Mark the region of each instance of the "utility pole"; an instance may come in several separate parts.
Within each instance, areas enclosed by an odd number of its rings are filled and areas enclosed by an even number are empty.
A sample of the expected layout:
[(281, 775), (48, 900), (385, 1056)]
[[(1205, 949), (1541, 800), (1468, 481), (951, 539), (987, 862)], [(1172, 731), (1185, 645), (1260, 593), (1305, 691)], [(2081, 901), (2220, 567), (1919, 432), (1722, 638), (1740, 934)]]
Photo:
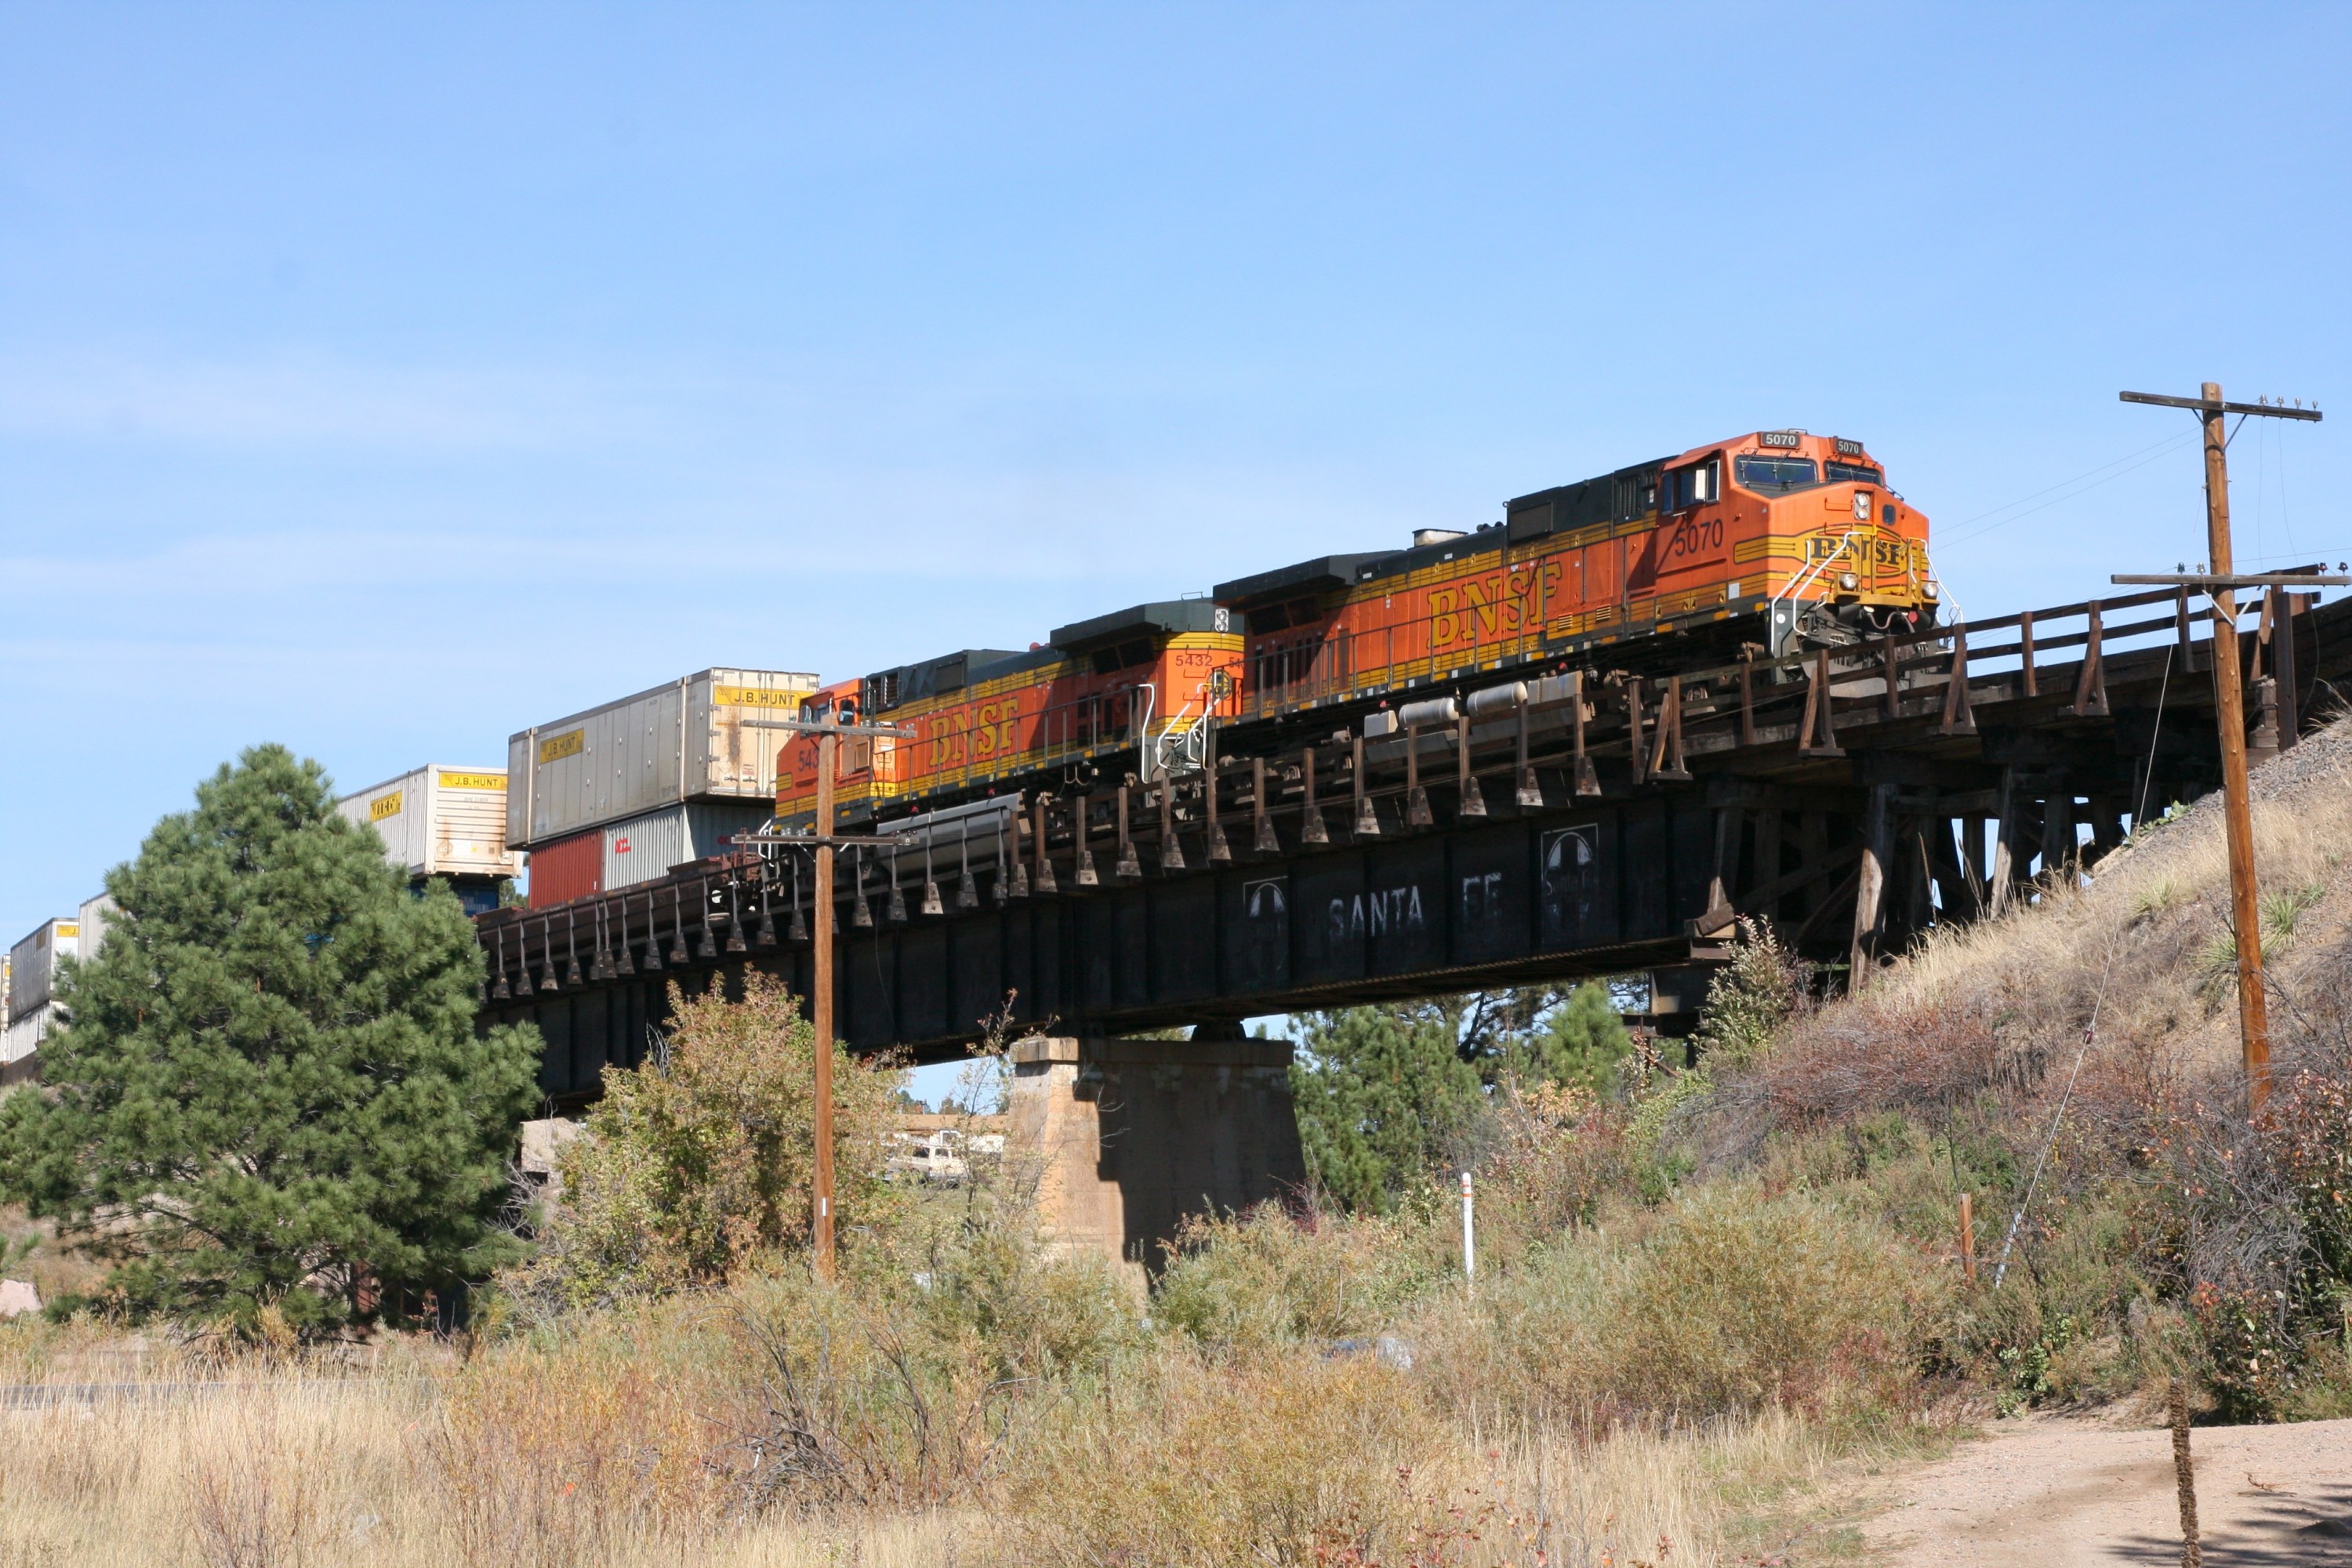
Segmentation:
[(834, 788), (838, 752), (837, 726), (830, 724), (818, 732), (814, 829), (818, 838), (814, 881), (821, 906), (814, 910), (812, 1008), (814, 1036), (814, 1143), (812, 1247), (816, 1278), (829, 1283), (835, 1276), (833, 1201), (835, 1195), (833, 1059), (835, 989), (834, 820)]
[(819, 1279), (830, 1282), (835, 1275), (833, 1050), (835, 1038), (834, 884), (835, 847), (840, 844), (890, 843), (883, 837), (844, 838), (835, 836), (835, 786), (840, 739), (846, 737), (912, 739), (916, 731), (905, 725), (839, 723), (837, 712), (828, 711), (820, 721), (743, 719), (744, 726), (815, 733), (818, 741), (814, 835), (740, 835), (738, 842), (814, 847), (811, 1013), (814, 1036), (814, 1121), (812, 1242), (814, 1272)]
[(2240, 647), (2235, 619), (2234, 588), (2244, 580), (2233, 577), (2226, 458), (2226, 415), (2318, 421), (2318, 409), (2223, 402), (2219, 384), (2204, 383), (2198, 399), (2128, 392), (2119, 394), (2122, 401), (2189, 409), (2202, 423), (2209, 546), (2207, 572), (2194, 578), (2176, 577), (2163, 580), (2207, 588), (2214, 605), (2212, 649), (2217, 721), (2222, 760), (2226, 832), (2231, 876), (2242, 1052), (2252, 1109), (2260, 1110), (2269, 1093), (2269, 1042), (2252, 826)]

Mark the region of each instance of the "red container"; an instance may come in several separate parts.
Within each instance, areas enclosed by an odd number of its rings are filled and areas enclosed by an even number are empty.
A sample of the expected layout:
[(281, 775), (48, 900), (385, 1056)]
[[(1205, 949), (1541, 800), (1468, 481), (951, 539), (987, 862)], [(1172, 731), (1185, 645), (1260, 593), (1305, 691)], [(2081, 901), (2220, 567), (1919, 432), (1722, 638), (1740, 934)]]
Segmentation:
[(529, 906), (534, 909), (548, 908), (602, 892), (605, 832), (600, 827), (538, 847), (530, 851), (529, 865)]

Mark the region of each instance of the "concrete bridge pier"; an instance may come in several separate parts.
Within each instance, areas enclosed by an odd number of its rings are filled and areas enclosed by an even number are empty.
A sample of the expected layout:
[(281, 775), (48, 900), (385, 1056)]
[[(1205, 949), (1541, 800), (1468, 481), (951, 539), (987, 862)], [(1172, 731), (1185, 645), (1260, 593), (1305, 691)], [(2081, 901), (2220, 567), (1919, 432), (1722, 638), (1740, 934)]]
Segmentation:
[(1180, 1040), (1031, 1036), (1013, 1046), (1013, 1077), (1008, 1106), (1008, 1157), (1034, 1161), (1041, 1229), (1048, 1244), (1062, 1250), (1093, 1253), (1132, 1270), (1138, 1283), (1164, 1266), (1164, 1247), (1189, 1215), (1236, 1210), (1297, 1191), (1306, 1177), (1288, 1074), (1289, 1042), (1233, 1038)]

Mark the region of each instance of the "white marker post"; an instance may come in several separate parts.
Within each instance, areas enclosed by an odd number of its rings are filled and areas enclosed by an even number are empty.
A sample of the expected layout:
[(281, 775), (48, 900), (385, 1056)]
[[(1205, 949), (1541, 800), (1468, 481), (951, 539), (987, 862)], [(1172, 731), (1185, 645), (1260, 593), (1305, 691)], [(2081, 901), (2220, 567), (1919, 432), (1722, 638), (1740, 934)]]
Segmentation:
[(1473, 1177), (1467, 1170), (1461, 1173), (1462, 1246), (1466, 1291), (1475, 1286), (1475, 1257)]

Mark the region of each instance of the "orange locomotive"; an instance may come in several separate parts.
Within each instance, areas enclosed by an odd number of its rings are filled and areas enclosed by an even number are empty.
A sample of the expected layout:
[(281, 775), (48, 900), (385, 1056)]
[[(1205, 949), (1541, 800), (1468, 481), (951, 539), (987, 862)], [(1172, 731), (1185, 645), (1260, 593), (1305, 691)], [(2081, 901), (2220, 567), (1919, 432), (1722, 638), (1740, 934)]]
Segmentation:
[[(1391, 694), (1471, 682), (1487, 671), (1605, 655), (1611, 665), (1659, 668), (1751, 642), (1776, 655), (1809, 646), (1844, 646), (1874, 632), (1935, 624), (1940, 594), (1927, 556), (1927, 519), (1885, 485), (1884, 470), (1859, 441), (1782, 430), (1757, 432), (1509, 501), (1504, 521), (1470, 532), (1423, 530), (1408, 550), (1328, 556), (1218, 585), (1212, 598), (1150, 605), (1055, 630), (1048, 645), (1025, 654), (973, 649), (828, 688), (807, 706), (812, 717), (830, 707), (914, 726), (914, 741), (845, 744), (836, 789), (845, 815), (890, 816), (1035, 784), (1088, 780), (1115, 767), (1147, 778), (1197, 763), (1207, 718), (1229, 753), (1250, 750), (1254, 722), (1381, 701)], [(803, 824), (813, 814), (816, 747), (802, 737), (780, 766), (779, 817)]]

